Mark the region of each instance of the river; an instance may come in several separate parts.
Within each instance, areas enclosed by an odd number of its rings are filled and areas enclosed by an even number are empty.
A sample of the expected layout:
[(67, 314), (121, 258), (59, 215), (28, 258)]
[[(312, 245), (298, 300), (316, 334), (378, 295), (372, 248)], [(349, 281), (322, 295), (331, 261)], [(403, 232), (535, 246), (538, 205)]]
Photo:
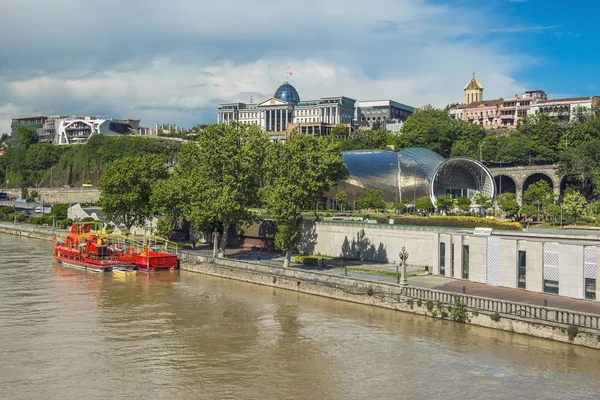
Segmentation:
[(435, 399), (598, 399), (600, 395), (600, 351), (534, 338), (344, 302), (180, 271), (139, 275), (131, 279), (80, 271), (53, 264), (51, 243), (0, 234), (0, 399)]

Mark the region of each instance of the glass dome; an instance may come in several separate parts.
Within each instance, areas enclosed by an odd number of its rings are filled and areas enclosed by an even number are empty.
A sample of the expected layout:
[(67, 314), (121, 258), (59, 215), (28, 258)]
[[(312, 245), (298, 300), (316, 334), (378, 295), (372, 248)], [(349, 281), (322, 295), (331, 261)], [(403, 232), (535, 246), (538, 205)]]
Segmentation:
[(297, 91), (292, 85), (288, 83), (284, 83), (284, 84), (280, 86), (277, 90), (274, 95), (275, 98), (291, 103), (296, 104), (300, 102), (300, 98)]

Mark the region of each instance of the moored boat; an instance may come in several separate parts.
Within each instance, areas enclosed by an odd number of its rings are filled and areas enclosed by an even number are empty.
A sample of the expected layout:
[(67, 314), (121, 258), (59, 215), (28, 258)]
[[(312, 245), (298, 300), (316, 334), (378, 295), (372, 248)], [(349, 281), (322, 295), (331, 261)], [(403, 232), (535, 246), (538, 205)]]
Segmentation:
[[(141, 242), (129, 237), (125, 237), (121, 235), (109, 235), (102, 230), (99, 222), (87, 222), (85, 223), (73, 223), (69, 232), (64, 239), (55, 238), (54, 258), (58, 262), (72, 267), (100, 272), (107, 272), (116, 269), (135, 272), (136, 269), (145, 270), (176, 269), (178, 265), (178, 255), (150, 247), (150, 240)], [(117, 274), (133, 274), (130, 272), (117, 272)], [(157, 247), (157, 239), (152, 243)], [(169, 242), (165, 241), (165, 249)]]
[(119, 267), (113, 267), (112, 271), (114, 276), (120, 276), (125, 277), (136, 276), (138, 272), (134, 269), (127, 268), (118, 266)]

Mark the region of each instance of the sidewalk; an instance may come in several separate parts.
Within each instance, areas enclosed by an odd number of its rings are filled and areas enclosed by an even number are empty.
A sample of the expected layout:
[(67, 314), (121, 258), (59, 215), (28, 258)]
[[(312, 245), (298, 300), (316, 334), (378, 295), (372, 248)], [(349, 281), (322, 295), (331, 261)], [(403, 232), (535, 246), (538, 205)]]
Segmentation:
[[(463, 287), (466, 294), (493, 299), (511, 301), (534, 305), (543, 306), (546, 299), (548, 307), (600, 315), (600, 302), (591, 300), (581, 300), (551, 294), (530, 292), (525, 290), (493, 286), (474, 282), (432, 275), (424, 275), (421, 267), (407, 266), (409, 286), (459, 293), (463, 293)], [(347, 276), (367, 280), (395, 283), (397, 281), (395, 264), (371, 262), (362, 260), (344, 260), (342, 265), (348, 269)], [(282, 267), (284, 256), (281, 252), (253, 251), (246, 249), (228, 249), (225, 255), (229, 258), (253, 262), (259, 262), (263, 264)], [(339, 260), (325, 260), (325, 267), (303, 265), (292, 262), (291, 267), (339, 276), (346, 276), (346, 269), (340, 266)], [(201, 246), (191, 252), (198, 252), (205, 255), (212, 255), (212, 249), (207, 246)]]

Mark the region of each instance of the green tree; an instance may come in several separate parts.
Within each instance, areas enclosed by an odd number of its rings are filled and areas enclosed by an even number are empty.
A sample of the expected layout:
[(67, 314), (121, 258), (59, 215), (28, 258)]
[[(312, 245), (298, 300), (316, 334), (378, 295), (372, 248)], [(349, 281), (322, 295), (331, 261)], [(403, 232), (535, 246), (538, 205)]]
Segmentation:
[(356, 202), (356, 206), (361, 210), (371, 209), (378, 210), (384, 210), (387, 206), (385, 202), (382, 197), (382, 193), (381, 190), (371, 189), (366, 189), (364, 196)]
[(512, 215), (515, 220), (518, 215), (520, 208), (519, 204), (513, 199), (509, 198), (508, 198), (501, 202), (501, 206), (504, 211), (508, 214)]
[(17, 135), (16, 142), (17, 140), (17, 145), (26, 149), (32, 144), (37, 143), (38, 139), (35, 129), (31, 127), (27, 126), (20, 126), (17, 130)]
[(54, 215), (56, 220), (63, 220), (67, 218), (67, 213), (69, 206), (69, 204), (56, 204), (52, 206), (51, 211), (51, 215)]
[(484, 194), (477, 192), (479, 193), (476, 193), (473, 200), (480, 208), (480, 215), (483, 216), (484, 214), (484, 210), (486, 210), (492, 206), (492, 199), (488, 196), (482, 195)]
[(469, 212), (471, 207), (472, 201), (466, 196), (461, 196), (456, 198), (456, 203), (459, 209), (464, 212), (467, 213)]
[(161, 158), (153, 155), (147, 155), (137, 158), (125, 158), (113, 162), (100, 178), (100, 187), (101, 191), (100, 204), (109, 219), (119, 224), (123, 224), (129, 229), (135, 225), (143, 225), (147, 219), (153, 214), (151, 199), (153, 189), (158, 182), (168, 177), (168, 172)]
[(401, 201), (400, 201), (393, 203), (393, 209), (397, 212), (395, 213), (400, 213), (404, 211), (406, 209), (406, 205), (405, 202)]
[(259, 204), (259, 187), (269, 140), (259, 127), (240, 124), (212, 124), (199, 132), (197, 141), (184, 144), (177, 156), (178, 162), (174, 167), (169, 179), (158, 186), (153, 201), (162, 213), (177, 217), (180, 216), (191, 222), (193, 229), (203, 231), (219, 226), (222, 234), (219, 249), (219, 256), (223, 256), (227, 244), (229, 228), (244, 220), (250, 220), (253, 216), (248, 209)]
[(586, 198), (590, 199), (596, 196), (600, 195), (600, 170), (597, 165), (600, 165), (600, 138), (594, 138), (590, 140), (583, 142), (576, 146), (571, 146), (566, 150), (561, 152), (557, 164), (557, 172), (566, 176), (570, 181), (575, 182), (579, 185), (579, 190)]
[(561, 206), (560, 206), (556, 204), (552, 204), (548, 206), (547, 211), (548, 215), (552, 217), (554, 221), (555, 222), (561, 215), (562, 211)]
[(434, 208), (433, 204), (430, 197), (428, 196), (424, 196), (417, 198), (415, 201), (415, 208), (422, 211), (429, 211)]
[(555, 201), (555, 197), (553, 193), (552, 188), (548, 182), (544, 180), (540, 180), (530, 185), (524, 193), (523, 196), (524, 203), (527, 205), (534, 205), (537, 209), (537, 214), (541, 215), (543, 210), (544, 210), (551, 204)]
[(158, 219), (156, 227), (156, 235), (163, 238), (169, 238), (173, 231), (173, 221), (172, 217), (168, 216), (162, 216)]
[(340, 192), (335, 195), (335, 200), (338, 207), (339, 207), (341, 211), (346, 204), (347, 204), (347, 194), (344, 192)]
[(520, 210), (521, 215), (525, 215), (529, 218), (531, 218), (539, 216), (539, 212), (537, 208), (535, 206), (531, 205), (525, 205), (527, 206), (523, 206)]
[(580, 218), (585, 212), (588, 204), (583, 196), (579, 192), (573, 191), (569, 191), (564, 194), (562, 208), (563, 208), (563, 212), (570, 220), (576, 224)]
[(445, 195), (441, 195), (437, 197), (436, 202), (437, 208), (441, 211), (445, 212), (446, 213), (450, 212), (453, 209), (454, 205), (454, 200), (451, 195), (447, 194)]
[(265, 160), (265, 181), (266, 185), (262, 192), (262, 196), (270, 214), (276, 222), (278, 230), (275, 237), (275, 245), (285, 252), (284, 268), (289, 266), (292, 251), (296, 248), (301, 238), (302, 218), (302, 210), (309, 209), (338, 181), (347, 177), (348, 171), (337, 144), (330, 140), (307, 135), (294, 134), (284, 144), (274, 143)]
[(331, 136), (336, 137), (348, 137), (349, 133), (348, 132), (348, 127), (342, 124), (337, 125), (331, 129), (330, 134)]
[(450, 117), (449, 113), (445, 110), (426, 107), (420, 109), (416, 109), (414, 113), (409, 116), (405, 122), (402, 129), (402, 136), (405, 136), (411, 146), (427, 148), (445, 157), (449, 157), (451, 153), (451, 149), (456, 140), (460, 139), (461, 127), (460, 122)]

